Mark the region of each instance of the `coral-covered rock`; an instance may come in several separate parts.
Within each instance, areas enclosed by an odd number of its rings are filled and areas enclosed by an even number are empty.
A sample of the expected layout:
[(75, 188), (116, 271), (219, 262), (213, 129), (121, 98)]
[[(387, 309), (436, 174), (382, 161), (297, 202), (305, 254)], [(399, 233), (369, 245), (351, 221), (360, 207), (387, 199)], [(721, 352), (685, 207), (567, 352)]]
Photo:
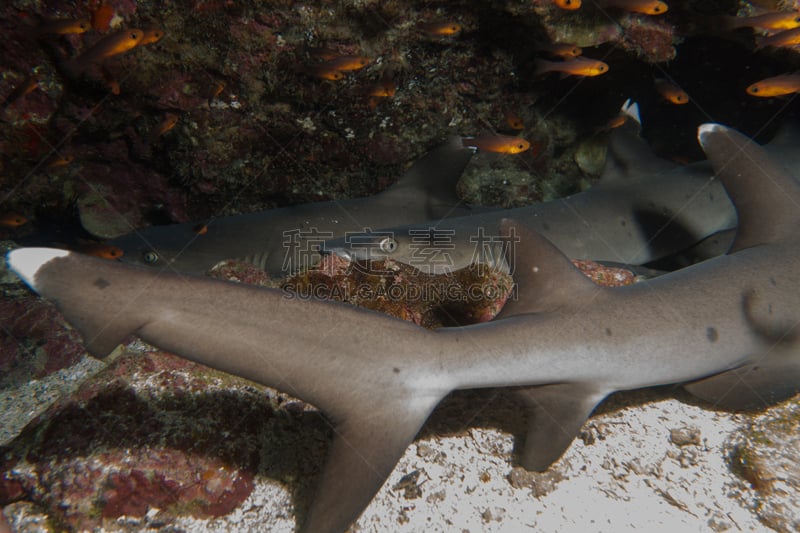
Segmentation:
[(12, 300), (6, 299), (0, 301), (0, 323), (4, 324), (0, 331), (0, 373), (4, 374), (6, 379), (14, 379), (18, 380), (38, 378), (76, 363), (85, 353), (80, 337), (64, 320), (53, 304), (33, 296), (27, 296), (22, 298)]
[(226, 514), (240, 504), (253, 489), (253, 476), (259, 465), (259, 436), (276, 408), (261, 388), (170, 355), (156, 352), (123, 356), (35, 420), (0, 454), (0, 506), (19, 500), (30, 500), (47, 509), (53, 519), (77, 530), (97, 527), (104, 520), (126, 515), (142, 517), (150, 509), (157, 508), (166, 513), (211, 517)]

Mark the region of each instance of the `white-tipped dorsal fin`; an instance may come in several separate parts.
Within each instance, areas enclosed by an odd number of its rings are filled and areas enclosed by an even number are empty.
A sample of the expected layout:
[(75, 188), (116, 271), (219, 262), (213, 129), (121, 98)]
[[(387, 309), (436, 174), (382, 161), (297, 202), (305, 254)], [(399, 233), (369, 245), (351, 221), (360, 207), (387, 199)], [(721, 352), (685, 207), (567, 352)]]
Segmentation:
[(36, 275), (42, 266), (54, 259), (67, 256), (70, 252), (66, 250), (51, 248), (22, 248), (10, 251), (6, 256), (8, 264), (15, 273), (29, 286), (34, 290), (37, 290), (36, 281)]
[(702, 124), (698, 130), (698, 139), (714, 169), (715, 174), (722, 182), (737, 211), (738, 220), (737, 235), (728, 253), (762, 244), (796, 236), (800, 222), (800, 186), (790, 173), (760, 146), (752, 140), (735, 130), (719, 124)]

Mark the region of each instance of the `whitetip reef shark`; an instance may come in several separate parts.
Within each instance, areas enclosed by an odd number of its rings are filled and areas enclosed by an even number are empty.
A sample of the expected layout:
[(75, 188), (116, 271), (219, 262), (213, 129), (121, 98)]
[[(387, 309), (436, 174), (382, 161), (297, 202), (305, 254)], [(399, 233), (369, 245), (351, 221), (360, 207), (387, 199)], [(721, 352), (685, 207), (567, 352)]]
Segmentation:
[(371, 197), (312, 203), (186, 223), (146, 227), (107, 242), (123, 251), (122, 262), (192, 273), (204, 273), (222, 260), (235, 259), (251, 263), (271, 274), (287, 275), (315, 264), (321, 258), (316, 251), (325, 239), (371, 228), (410, 223), (453, 216), (463, 216), (484, 208), (472, 208), (456, 197), (456, 185), (473, 153), (462, 145), (460, 138), (454, 137), (419, 160), (391, 187)]
[[(585, 191), (570, 196), (519, 208), (479, 213), (470, 216), (385, 228), (372, 227), (372, 232), (350, 234), (324, 242), (325, 251), (355, 261), (388, 259), (412, 266), (427, 274), (443, 274), (461, 269), (478, 262), (506, 270), (498, 231), (502, 218), (512, 218), (520, 224), (543, 235), (570, 258), (633, 265), (644, 265), (686, 251), (686, 261), (691, 262), (724, 253), (731, 241), (736, 222), (735, 211), (720, 183), (714, 179), (709, 161), (680, 165), (657, 157), (639, 134), (638, 107), (626, 104), (623, 108), (629, 119), (626, 124), (610, 132), (606, 164), (598, 184)], [(765, 149), (791, 169), (800, 168), (800, 136), (796, 127), (786, 126)], [(713, 235), (703, 246), (693, 246)]]
[(518, 287), (518, 298), (508, 302), (497, 319), (488, 323), (430, 331), (391, 317), (329, 301), (298, 299), (281, 291), (146, 269), (49, 248), (23, 248), (7, 253), (8, 264), (35, 291), (54, 302), (82, 336), (91, 354), (105, 356), (132, 333), (153, 345), (186, 358), (287, 392), (318, 406), (330, 418), (335, 434), (303, 532), (342, 532), (362, 513), (439, 401), (456, 388), (515, 387), (526, 403), (531, 421), (520, 463), (528, 469), (544, 470), (561, 456), (597, 404), (614, 391), (685, 382), (689, 391), (718, 405), (735, 408), (778, 401), (797, 392), (800, 387), (800, 185), (769, 154), (742, 134), (715, 123), (699, 127), (699, 140), (738, 213), (738, 232), (728, 254), (630, 286), (608, 289), (591, 283), (548, 239), (508, 219), (501, 224), (511, 245), (515, 231), (520, 240), (509, 259)]
[[(204, 273), (225, 258), (251, 263), (272, 275), (287, 276), (314, 264), (320, 259), (316, 251), (326, 240), (325, 249), (356, 259), (392, 259), (434, 274), (464, 268), (474, 261), (476, 232), (482, 227), (488, 236), (495, 236), (501, 219), (507, 216), (543, 234), (572, 258), (600, 260), (637, 265), (674, 254), (715, 232), (735, 226), (735, 213), (720, 185), (710, 180), (711, 170), (707, 163), (682, 166), (657, 157), (639, 135), (640, 127), (638, 105), (626, 103), (622, 110), (630, 118), (625, 125), (610, 132), (607, 162), (598, 185), (570, 197), (509, 210), (469, 207), (455, 197), (455, 187), (472, 153), (456, 137), (418, 161), (394, 186), (373, 197), (298, 205), (189, 223), (147, 227), (107, 242), (123, 251), (122, 262), (193, 273)], [(478, 247), (482, 261), (491, 263), (491, 258), (500, 259), (496, 240), (491, 247)], [(388, 227), (393, 238), (384, 239), (386, 232), (358, 234)]]

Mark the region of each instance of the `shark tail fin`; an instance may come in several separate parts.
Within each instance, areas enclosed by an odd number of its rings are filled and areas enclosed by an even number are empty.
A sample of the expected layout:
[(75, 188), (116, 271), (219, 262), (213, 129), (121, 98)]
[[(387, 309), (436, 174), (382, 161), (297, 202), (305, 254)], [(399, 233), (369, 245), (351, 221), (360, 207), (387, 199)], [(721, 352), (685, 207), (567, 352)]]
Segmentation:
[(739, 132), (719, 124), (702, 124), (698, 130), (698, 137), (701, 145), (713, 167), (716, 175), (722, 182), (735, 207), (738, 217), (737, 235), (728, 253), (794, 236), (800, 221), (800, 185), (786, 169), (775, 161), (763, 148)]
[(325, 532), (336, 533), (343, 531), (360, 515), (384, 483), (441, 397), (435, 395), (425, 398), (417, 396), (387, 403), (375, 402), (364, 402), (359, 404), (361, 411), (357, 413), (347, 413), (344, 419), (335, 422), (333, 439), (313, 504), (301, 531), (309, 533)]
[(506, 318), (516, 315), (544, 312), (567, 306), (580, 306), (603, 289), (589, 280), (571, 261), (546, 238), (511, 219), (504, 219), (500, 226), (500, 234), (503, 239), (507, 264), (513, 267), (512, 273), (516, 283), (516, 292), (505, 304), (498, 318)]
[[(99, 358), (103, 358), (113, 351), (127, 336), (133, 334), (144, 322), (137, 312), (119, 312), (120, 302), (110, 299), (94, 301), (91, 310), (84, 307), (87, 287), (72, 280), (90, 278), (95, 290), (103, 288), (104, 279), (100, 271), (109, 261), (84, 256), (60, 249), (46, 248), (22, 248), (7, 253), (7, 262), (16, 273), (38, 294), (53, 301), (83, 337), (85, 346), (91, 354)], [(86, 276), (87, 266), (86, 261), (97, 263), (98, 269), (97, 276)], [(47, 272), (52, 269), (58, 271), (60, 275), (48, 276)]]
[(380, 200), (387, 202), (395, 208), (399, 205), (414, 203), (423, 203), (430, 219), (437, 219), (450, 214), (450, 210), (461, 202), (456, 193), (457, 184), (473, 154), (471, 150), (463, 147), (460, 137), (454, 136), (445, 143), (432, 150), (416, 162), (412, 166), (394, 185), (379, 195)]
[(547, 385), (523, 387), (516, 390), (517, 395), (524, 403), (528, 417), (529, 428), (519, 463), (526, 469), (533, 471), (544, 471), (563, 455), (575, 438), (582, 426), (598, 404), (607, 396), (608, 392), (599, 390), (587, 384), (560, 383)]

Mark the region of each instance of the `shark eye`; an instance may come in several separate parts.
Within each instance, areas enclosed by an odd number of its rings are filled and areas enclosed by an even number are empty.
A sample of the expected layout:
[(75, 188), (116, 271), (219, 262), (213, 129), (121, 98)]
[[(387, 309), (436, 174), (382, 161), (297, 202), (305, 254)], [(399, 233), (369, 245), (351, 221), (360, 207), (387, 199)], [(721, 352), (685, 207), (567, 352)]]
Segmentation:
[(379, 246), (380, 250), (385, 253), (393, 253), (397, 247), (397, 243), (394, 238), (390, 237), (386, 237), (380, 241)]
[(143, 259), (145, 263), (150, 264), (155, 264), (159, 259), (159, 257), (157, 253), (153, 251), (148, 251), (143, 254)]

